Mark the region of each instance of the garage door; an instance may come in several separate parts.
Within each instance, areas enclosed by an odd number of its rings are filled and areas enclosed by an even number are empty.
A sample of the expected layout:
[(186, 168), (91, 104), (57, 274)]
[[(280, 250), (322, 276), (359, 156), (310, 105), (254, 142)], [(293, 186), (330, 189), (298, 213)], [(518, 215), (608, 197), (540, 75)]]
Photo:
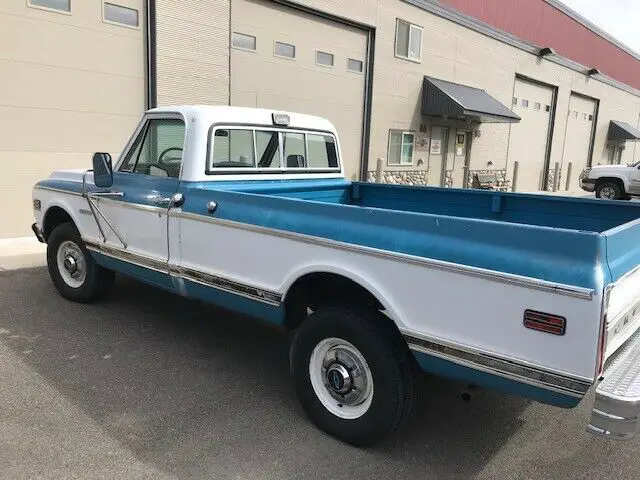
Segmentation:
[(578, 178), (581, 171), (588, 165), (591, 149), (592, 134), (597, 105), (597, 100), (590, 98), (581, 96), (574, 93), (570, 97), (569, 108), (565, 140), (562, 167), (561, 185), (559, 185), (562, 190), (566, 187), (566, 179), (569, 163), (572, 163), (571, 174), (571, 178), (569, 178), (569, 190), (579, 189)]
[(0, 1), (0, 27), (2, 42), (0, 53), (0, 124), (1, 134), (0, 163), (3, 167), (0, 184), (5, 200), (0, 206), (0, 238), (31, 236), (32, 211), (31, 190), (34, 183), (60, 168), (90, 168), (92, 151), (106, 151), (116, 155), (127, 140), (145, 107), (144, 54), (142, 0), (120, 0), (115, 3), (128, 8), (103, 11), (103, 0), (34, 2), (22, 1)]
[(358, 177), (360, 167), (367, 42), (367, 32), (268, 1), (232, 0), (231, 105), (287, 110), (324, 116), (335, 124), (339, 132), (346, 174), (354, 180)]
[(516, 79), (514, 90), (513, 111), (521, 117), (521, 122), (511, 125), (511, 133), (509, 145), (509, 162), (512, 166), (514, 161), (519, 161), (519, 167), (516, 188), (520, 192), (543, 190), (543, 180), (545, 168), (549, 129), (553, 107), (554, 89), (549, 87), (521, 79)]

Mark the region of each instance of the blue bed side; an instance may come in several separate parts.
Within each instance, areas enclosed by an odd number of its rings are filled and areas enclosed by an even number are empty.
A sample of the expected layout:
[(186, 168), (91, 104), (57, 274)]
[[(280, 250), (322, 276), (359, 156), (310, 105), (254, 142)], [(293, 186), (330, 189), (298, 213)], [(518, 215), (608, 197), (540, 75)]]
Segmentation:
[(466, 218), (345, 205), (320, 201), (294, 199), (291, 191), (286, 196), (277, 194), (278, 186), (272, 186), (271, 195), (260, 195), (250, 188), (252, 193), (214, 189), (211, 183), (183, 183), (182, 188), (186, 200), (183, 210), (205, 216), (209, 215), (205, 206), (211, 199), (219, 203), (214, 217), (325, 238), (343, 242), (526, 276), (586, 288), (602, 288), (602, 274), (599, 268), (604, 252), (603, 238), (596, 233)]

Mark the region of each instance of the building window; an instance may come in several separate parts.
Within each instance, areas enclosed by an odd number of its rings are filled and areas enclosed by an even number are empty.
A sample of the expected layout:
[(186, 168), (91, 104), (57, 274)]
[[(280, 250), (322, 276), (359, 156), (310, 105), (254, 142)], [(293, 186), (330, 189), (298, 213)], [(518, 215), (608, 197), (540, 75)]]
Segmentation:
[(550, 112), (550, 105), (546, 105), (545, 107), (545, 111), (548, 112)]
[(589, 114), (591, 115), (588, 115), (588, 121), (592, 121), (593, 119), (593, 115)]
[(232, 46), (238, 49), (254, 51), (256, 50), (256, 37), (249, 35), (236, 32), (232, 32)]
[(106, 2), (104, 4), (104, 21), (131, 27), (139, 27), (139, 17), (138, 10)]
[(295, 59), (296, 53), (296, 48), (294, 45), (276, 41), (274, 45), (274, 55), (285, 58)]
[(396, 38), (395, 53), (397, 57), (399, 57), (415, 61), (421, 61), (422, 31), (422, 27), (410, 23), (403, 20), (398, 19), (396, 29)]
[(522, 99), (522, 102), (521, 103), (523, 108), (528, 108), (529, 106), (529, 101), (526, 99)]
[(391, 130), (389, 138), (388, 165), (413, 165), (413, 160), (414, 132), (398, 131)]
[(41, 7), (47, 9), (55, 10), (63, 12), (71, 12), (71, 0), (28, 0), (28, 6)]
[(534, 110), (538, 110), (537, 111), (541, 110), (541, 103), (539, 102), (535, 102), (534, 105)]
[(360, 60), (348, 58), (347, 61), (347, 70), (352, 72), (361, 73), (363, 72), (363, 62)]
[(334, 54), (318, 51), (316, 53), (316, 64), (326, 66), (333, 66), (334, 64)]

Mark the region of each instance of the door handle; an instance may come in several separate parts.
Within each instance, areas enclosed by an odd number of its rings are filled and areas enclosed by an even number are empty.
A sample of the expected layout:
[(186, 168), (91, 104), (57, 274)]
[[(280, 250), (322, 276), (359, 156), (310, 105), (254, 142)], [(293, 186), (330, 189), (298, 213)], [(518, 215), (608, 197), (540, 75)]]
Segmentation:
[(164, 197), (156, 196), (151, 199), (154, 204), (158, 206), (168, 208), (171, 203), (172, 198), (170, 197)]
[(176, 193), (169, 197), (153, 196), (150, 198), (153, 203), (158, 206), (165, 208), (177, 207), (181, 207), (184, 203), (184, 195), (181, 193)]

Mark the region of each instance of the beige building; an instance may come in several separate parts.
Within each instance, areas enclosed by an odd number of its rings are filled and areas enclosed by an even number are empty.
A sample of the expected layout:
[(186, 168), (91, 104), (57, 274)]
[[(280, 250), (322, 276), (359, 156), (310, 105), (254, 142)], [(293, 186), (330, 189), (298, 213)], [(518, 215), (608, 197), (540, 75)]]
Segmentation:
[[(326, 116), (339, 128), (347, 173), (350, 178), (453, 187), (472, 187), (475, 174), (497, 179), (502, 190), (578, 189), (578, 175), (585, 165), (640, 161), (640, 145), (633, 141), (640, 118), (640, 91), (596, 71), (495, 29), (431, 0), (108, 0), (7, 0), (0, 3), (0, 75), (4, 80), (0, 95), (0, 122), (3, 134), (0, 160), (5, 167), (1, 185), (11, 200), (0, 205), (0, 238), (29, 235), (31, 186), (56, 168), (88, 168), (92, 151), (108, 151), (117, 156), (143, 110), (150, 106), (183, 103), (226, 104), (298, 111)], [(610, 135), (611, 120), (628, 130), (627, 140)]]

